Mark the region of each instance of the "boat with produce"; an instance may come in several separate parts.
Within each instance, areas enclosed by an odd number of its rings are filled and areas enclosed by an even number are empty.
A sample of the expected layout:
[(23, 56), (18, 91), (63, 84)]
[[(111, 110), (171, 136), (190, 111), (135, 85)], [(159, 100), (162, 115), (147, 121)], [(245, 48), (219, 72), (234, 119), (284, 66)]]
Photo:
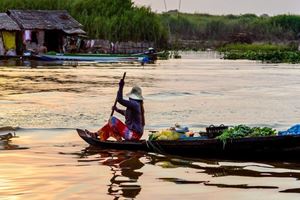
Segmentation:
[[(241, 137), (240, 133), (248, 129), (244, 127), (236, 127), (238, 128), (227, 129), (227, 133), (223, 131), (221, 136), (214, 138), (210, 138), (202, 136), (200, 137), (196, 137), (176, 138), (176, 140), (170, 140), (166, 139), (160, 140), (153, 140), (153, 135), (151, 140), (129, 141), (101, 141), (98, 139), (90, 136), (86, 131), (79, 129), (76, 129), (80, 137), (91, 146), (99, 148), (112, 149), (128, 150), (137, 151), (135, 150), (164, 154), (177, 155), (186, 157), (203, 158), (216, 158), (227, 159), (250, 160), (258, 160), (262, 159), (267, 160), (300, 160), (300, 135), (285, 135), (281, 136), (269, 134), (274, 131), (259, 129), (261, 130), (256, 130), (256, 128), (251, 129), (253, 136), (248, 135), (247, 137)], [(268, 136), (258, 136), (263, 134), (265, 130)], [(224, 134), (228, 136), (226, 140), (224, 140)]]

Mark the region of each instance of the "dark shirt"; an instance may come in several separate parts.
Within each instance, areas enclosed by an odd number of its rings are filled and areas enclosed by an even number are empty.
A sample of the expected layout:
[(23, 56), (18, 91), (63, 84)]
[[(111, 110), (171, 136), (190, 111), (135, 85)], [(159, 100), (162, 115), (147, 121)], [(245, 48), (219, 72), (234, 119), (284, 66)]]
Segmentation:
[(125, 112), (121, 110), (117, 110), (117, 111), (125, 116), (125, 123), (127, 127), (131, 130), (132, 130), (141, 135), (143, 134), (143, 130), (144, 130), (142, 115), (141, 106), (141, 102), (137, 100), (131, 99), (127, 100), (123, 99), (123, 89), (121, 86), (118, 91), (117, 100), (119, 103), (127, 108)]

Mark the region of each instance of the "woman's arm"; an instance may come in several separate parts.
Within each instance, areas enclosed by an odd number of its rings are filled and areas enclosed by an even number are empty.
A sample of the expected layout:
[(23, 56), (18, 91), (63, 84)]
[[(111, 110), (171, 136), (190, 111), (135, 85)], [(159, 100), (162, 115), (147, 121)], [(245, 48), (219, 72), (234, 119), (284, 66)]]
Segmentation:
[(116, 107), (114, 108), (116, 112), (120, 113), (121, 115), (125, 116), (125, 113), (126, 111), (118, 108)]
[(139, 109), (138, 108), (136, 104), (124, 99), (123, 98), (123, 93), (124, 83), (125, 85), (124, 80), (121, 79), (119, 83), (119, 88), (117, 97), (117, 101), (122, 105), (128, 108), (135, 110)]

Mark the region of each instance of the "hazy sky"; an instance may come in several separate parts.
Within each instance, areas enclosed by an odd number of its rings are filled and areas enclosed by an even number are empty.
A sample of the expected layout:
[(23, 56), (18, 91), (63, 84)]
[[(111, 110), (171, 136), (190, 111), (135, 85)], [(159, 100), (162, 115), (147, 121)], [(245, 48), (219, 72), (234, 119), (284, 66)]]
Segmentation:
[[(192, 13), (196, 12), (200, 13), (217, 14), (239, 14), (252, 13), (260, 15), (263, 14), (273, 15), (280, 14), (300, 14), (300, 0), (181, 0), (180, 12), (188, 12)], [(143, 5), (150, 6), (154, 12), (160, 12), (165, 11), (165, 7), (164, 0), (133, 0), (136, 5)], [(166, 4), (168, 10), (178, 9), (179, 7), (180, 0), (165, 0)]]

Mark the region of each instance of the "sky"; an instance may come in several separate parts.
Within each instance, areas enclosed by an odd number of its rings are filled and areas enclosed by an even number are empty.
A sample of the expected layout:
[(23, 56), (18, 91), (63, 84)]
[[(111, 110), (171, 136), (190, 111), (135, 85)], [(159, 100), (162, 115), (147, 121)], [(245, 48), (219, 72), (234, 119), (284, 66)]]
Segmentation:
[(272, 15), (285, 14), (300, 14), (300, 0), (181, 0), (181, 5), (179, 0), (132, 0), (137, 5), (141, 5), (150, 6), (154, 12), (162, 12), (166, 11), (165, 7), (169, 10), (179, 9), (181, 12), (196, 13), (219, 14), (217, 15), (230, 14), (240, 14), (251, 13), (259, 15), (264, 14)]

